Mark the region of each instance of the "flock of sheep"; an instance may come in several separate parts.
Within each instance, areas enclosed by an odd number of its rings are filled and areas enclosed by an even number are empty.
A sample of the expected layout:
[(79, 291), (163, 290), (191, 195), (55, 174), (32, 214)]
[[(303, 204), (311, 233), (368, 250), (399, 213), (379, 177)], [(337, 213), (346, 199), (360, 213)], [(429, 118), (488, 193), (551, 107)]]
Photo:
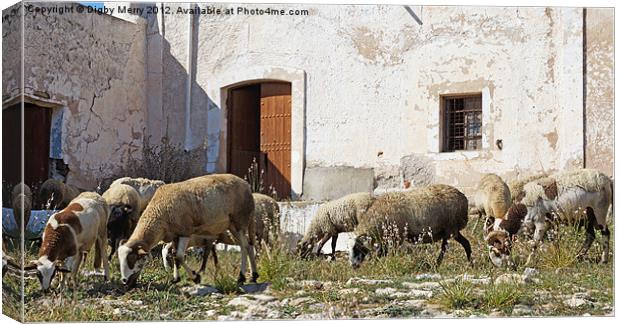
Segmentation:
[[(84, 255), (95, 247), (94, 268), (99, 269), (103, 264), (105, 280), (109, 280), (109, 261), (116, 253), (119, 260), (121, 280), (128, 287), (134, 287), (154, 246), (163, 243), (162, 256), (166, 270), (172, 266), (174, 283), (180, 281), (179, 268), (183, 268), (191, 279), (198, 283), (210, 254), (216, 262), (215, 243), (240, 245), (241, 262), (238, 283), (245, 283), (248, 259), (253, 283), (259, 278), (254, 252), (260, 247), (274, 242), (280, 230), (279, 210), (276, 201), (267, 196), (251, 192), (249, 184), (245, 180), (229, 174), (203, 176), (176, 183), (165, 184), (161, 181), (127, 177), (116, 180), (103, 195), (92, 192), (79, 193), (61, 182), (52, 180), (43, 184), (40, 194), (60, 210), (49, 218), (44, 230), (38, 259), (25, 265), (23, 274), (38, 277), (43, 290), (48, 290), (56, 273), (71, 273), (76, 286), (78, 271)], [(319, 253), (326, 242), (331, 238), (333, 259), (338, 233), (352, 232), (349, 255), (350, 264), (357, 269), (371, 252), (382, 257), (393, 244), (408, 241), (415, 244), (441, 241), (441, 250), (436, 265), (441, 263), (450, 237), (461, 244), (471, 263), (471, 245), (461, 232), (466, 226), (471, 212), (486, 216), (484, 232), (491, 262), (498, 267), (512, 266), (511, 247), (515, 236), (530, 233), (535, 241), (528, 263), (550, 227), (556, 221), (578, 222), (586, 227), (586, 238), (578, 256), (585, 256), (595, 237), (595, 228), (603, 235), (603, 254), (600, 262), (608, 262), (610, 232), (606, 223), (612, 211), (612, 180), (598, 170), (582, 169), (549, 175), (538, 175), (507, 184), (497, 175), (487, 174), (481, 179), (471, 202), (457, 189), (451, 186), (439, 184), (375, 196), (369, 193), (355, 193), (321, 205), (297, 247), (297, 254), (303, 258)], [(193, 247), (203, 247), (202, 265), (199, 271), (192, 270), (185, 262), (186, 249)], [(32, 192), (21, 184), (13, 197), (24, 202), (25, 215), (31, 206)], [(20, 272), (19, 266), (3, 254), (3, 274), (7, 271)], [(111, 245), (111, 254), (106, 254), (106, 243)]]

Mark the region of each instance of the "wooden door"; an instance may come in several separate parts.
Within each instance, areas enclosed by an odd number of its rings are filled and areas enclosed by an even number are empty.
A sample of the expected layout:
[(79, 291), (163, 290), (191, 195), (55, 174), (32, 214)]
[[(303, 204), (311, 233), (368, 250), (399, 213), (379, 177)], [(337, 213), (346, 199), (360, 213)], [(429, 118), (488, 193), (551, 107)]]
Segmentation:
[[(48, 178), (49, 160), (50, 132), (51, 125), (52, 109), (40, 107), (32, 104), (26, 103), (24, 106), (24, 112), (25, 126), (23, 134), (24, 138), (23, 142), (24, 158), (24, 180), (26, 184), (32, 188), (36, 188), (44, 181)], [(21, 139), (22, 135), (21, 126), (21, 103), (5, 109), (3, 109), (3, 138), (2, 143), (3, 157), (3, 169), (2, 171), (3, 181), (6, 185), (13, 186), (21, 181), (22, 150)]]
[(255, 158), (259, 161), (260, 149), (260, 128), (259, 124), (260, 120), (260, 85), (256, 84), (230, 90), (228, 103), (229, 113), (228, 117), (229, 155), (228, 172), (244, 178), (248, 173), (248, 169)]
[(290, 197), (291, 161), (291, 84), (279, 82), (268, 82), (261, 84), (260, 101), (261, 110), (260, 117), (260, 151), (264, 153), (266, 157), (265, 174), (265, 187), (273, 186), (276, 190), (279, 198), (283, 198)]
[(26, 103), (24, 107), (25, 128), (24, 129), (24, 173), (25, 183), (32, 187), (37, 187), (49, 177), (49, 155), (52, 109), (40, 107), (32, 104)]

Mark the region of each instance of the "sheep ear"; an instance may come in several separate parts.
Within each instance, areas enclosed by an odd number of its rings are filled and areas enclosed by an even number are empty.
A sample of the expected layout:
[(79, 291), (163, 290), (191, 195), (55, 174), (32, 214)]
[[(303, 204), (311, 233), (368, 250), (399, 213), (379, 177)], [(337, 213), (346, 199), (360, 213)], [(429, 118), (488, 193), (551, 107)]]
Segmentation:
[(37, 269), (37, 263), (35, 261), (31, 261), (29, 264), (24, 266), (24, 271), (31, 271)]
[(142, 258), (143, 257), (147, 256), (149, 253), (145, 251), (142, 247), (140, 247), (137, 252), (138, 257)]

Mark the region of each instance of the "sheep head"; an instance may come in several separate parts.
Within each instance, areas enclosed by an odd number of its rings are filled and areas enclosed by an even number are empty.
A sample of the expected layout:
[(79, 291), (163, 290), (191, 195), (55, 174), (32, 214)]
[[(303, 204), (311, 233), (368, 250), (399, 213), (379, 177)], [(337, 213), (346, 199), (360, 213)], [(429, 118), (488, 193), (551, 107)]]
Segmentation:
[(349, 259), (350, 263), (353, 268), (359, 268), (359, 267), (366, 257), (371, 250), (368, 246), (372, 246), (371, 241), (368, 236), (364, 235), (354, 236), (350, 239), (349, 244), (350, 250), (349, 255)]
[(49, 290), (51, 283), (57, 272), (67, 273), (71, 271), (62, 267), (59, 260), (51, 261), (46, 256), (42, 256), (37, 260), (32, 261), (28, 264), (24, 266), (24, 271), (25, 275), (36, 275), (41, 285), (41, 287), (44, 292)]
[(121, 277), (122, 282), (128, 287), (130, 288), (134, 287), (146, 261), (146, 258), (149, 253), (142, 242), (134, 242), (128, 243), (122, 240), (121, 245), (118, 249)]
[(485, 241), (489, 249), (489, 256), (491, 261), (495, 266), (500, 267), (508, 266), (510, 267), (514, 267), (514, 264), (511, 259), (510, 252), (511, 254), (512, 242), (510, 236), (510, 234), (505, 231), (501, 230), (493, 230), (485, 237)]

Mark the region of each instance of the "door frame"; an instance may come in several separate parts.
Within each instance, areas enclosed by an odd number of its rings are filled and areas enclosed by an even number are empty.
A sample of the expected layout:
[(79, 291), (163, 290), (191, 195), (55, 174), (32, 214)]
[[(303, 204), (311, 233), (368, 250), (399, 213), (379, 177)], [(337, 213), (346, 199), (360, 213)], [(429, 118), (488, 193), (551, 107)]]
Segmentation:
[(279, 67), (254, 67), (245, 68), (240, 67), (229, 73), (220, 75), (211, 83), (216, 87), (209, 94), (215, 103), (219, 103), (222, 111), (219, 124), (220, 138), (216, 168), (216, 172), (226, 172), (229, 166), (228, 155), (228, 113), (229, 109), (227, 102), (229, 89), (256, 83), (269, 82), (290, 82), (291, 88), (291, 198), (296, 199), (301, 196), (303, 185), (303, 172), (305, 165), (305, 141), (306, 137), (305, 122), (306, 98), (306, 74), (304, 70)]

